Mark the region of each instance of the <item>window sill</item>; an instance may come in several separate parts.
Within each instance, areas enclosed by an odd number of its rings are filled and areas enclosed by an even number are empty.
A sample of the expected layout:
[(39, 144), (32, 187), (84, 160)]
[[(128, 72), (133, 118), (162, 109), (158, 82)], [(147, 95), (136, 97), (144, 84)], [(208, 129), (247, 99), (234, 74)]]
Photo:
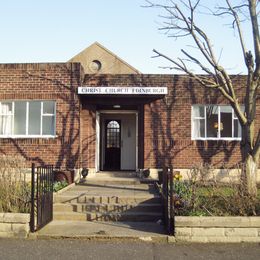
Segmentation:
[(190, 140), (195, 141), (240, 141), (243, 139), (239, 138), (195, 138), (197, 139), (193, 138)]
[(41, 135), (43, 136), (35, 135), (29, 135), (31, 136), (27, 135), (21, 136), (22, 135), (14, 136), (15, 135), (9, 136), (1, 136), (0, 134), (0, 139), (53, 139), (59, 137), (56, 135)]

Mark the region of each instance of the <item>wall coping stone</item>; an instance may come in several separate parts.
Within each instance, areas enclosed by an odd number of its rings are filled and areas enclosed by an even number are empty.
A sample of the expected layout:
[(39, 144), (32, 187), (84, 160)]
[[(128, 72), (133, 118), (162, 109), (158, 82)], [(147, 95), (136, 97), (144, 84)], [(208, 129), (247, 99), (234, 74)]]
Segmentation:
[(30, 214), (28, 213), (2, 213), (1, 211), (0, 216), (0, 237), (9, 238), (13, 237), (20, 238), (27, 238), (29, 234), (30, 230), (29, 221), (30, 223)]
[(30, 214), (28, 213), (0, 213), (0, 222), (5, 223), (19, 223), (26, 224), (30, 222)]
[(176, 215), (175, 220), (176, 227), (231, 227), (229, 228), (236, 227), (255, 227), (260, 228), (260, 217), (246, 217), (240, 216), (216, 217), (212, 217), (186, 216), (177, 216)]

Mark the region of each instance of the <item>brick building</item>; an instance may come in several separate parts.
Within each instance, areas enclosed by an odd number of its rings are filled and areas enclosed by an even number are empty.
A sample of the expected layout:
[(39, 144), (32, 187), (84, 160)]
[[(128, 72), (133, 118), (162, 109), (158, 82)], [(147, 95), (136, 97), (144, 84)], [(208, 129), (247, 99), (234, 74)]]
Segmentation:
[[(0, 64), (0, 153), (10, 155), (22, 155), (28, 162), (28, 167), (32, 161), (38, 164), (54, 164), (56, 168), (67, 169), (74, 169), (79, 172), (83, 168), (88, 168), (90, 173), (95, 173), (100, 171), (119, 170), (133, 171), (145, 168), (150, 168), (152, 175), (165, 165), (171, 165), (175, 168), (183, 170), (191, 168), (195, 164), (206, 162), (220, 168), (225, 164), (232, 167), (241, 160), (240, 148), (241, 128), (233, 110), (221, 96), (218, 92), (204, 89), (198, 83), (183, 75), (160, 75), (142, 74), (96, 42), (67, 63), (23, 64)], [(240, 76), (235, 78), (239, 98), (242, 105), (246, 77)], [(258, 101), (256, 132), (260, 126), (260, 110)]]

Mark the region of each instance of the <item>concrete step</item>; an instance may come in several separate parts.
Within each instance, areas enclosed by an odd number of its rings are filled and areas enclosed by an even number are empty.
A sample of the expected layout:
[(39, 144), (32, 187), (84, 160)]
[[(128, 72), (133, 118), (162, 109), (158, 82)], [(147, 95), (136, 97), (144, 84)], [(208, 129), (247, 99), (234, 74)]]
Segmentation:
[(126, 239), (127, 242), (131, 241), (131, 239), (135, 240), (139, 240), (155, 242), (167, 242), (167, 236), (165, 235), (165, 231), (164, 226), (158, 223), (150, 222), (108, 222), (80, 221), (52, 221), (36, 233), (38, 238), (55, 238), (90, 239), (97, 240), (101, 238), (103, 242), (106, 239), (111, 242), (114, 238), (116, 243), (118, 243), (118, 240)]
[(140, 222), (156, 222), (162, 219), (162, 215), (160, 212), (156, 213), (146, 212), (134, 212), (112, 213), (98, 213), (88, 212), (84, 213), (72, 212), (54, 212), (53, 218), (54, 220), (65, 221), (106, 221), (110, 222), (117, 221)]
[(81, 184), (77, 184), (67, 191), (70, 191), (68, 192), (81, 191), (87, 191), (91, 190), (106, 191), (115, 192), (126, 191), (130, 192), (139, 191), (148, 192), (152, 191), (156, 191), (155, 185), (152, 183), (148, 183), (128, 184), (119, 184), (111, 182), (112, 183), (103, 184), (92, 181), (94, 182), (90, 182)]
[(54, 199), (54, 203), (102, 203), (111, 204), (130, 204), (149, 203), (161, 203), (161, 199), (159, 195), (155, 195), (137, 196), (131, 195), (133, 196), (119, 196), (121, 197), (115, 196), (103, 196), (81, 195), (74, 196), (62, 194), (61, 195), (55, 196)]
[(101, 172), (103, 173), (98, 173), (94, 176), (85, 178), (84, 180), (82, 177), (78, 184), (81, 185), (86, 185), (90, 184), (95, 185), (93, 184), (102, 185), (110, 184), (121, 185), (119, 184), (127, 185), (131, 185), (145, 183), (149, 184), (150, 183), (155, 183), (156, 181), (155, 179), (149, 178), (139, 178), (135, 172), (124, 173), (126, 172), (107, 172), (105, 173)]
[(55, 203), (54, 206), (54, 212), (80, 212), (78, 213), (91, 212), (102, 213), (111, 212), (115, 213), (130, 212), (161, 212), (162, 210), (162, 205), (160, 204), (150, 203), (128, 204), (111, 204), (93, 203), (89, 203), (85, 204), (81, 203)]
[(95, 175), (96, 178), (107, 178), (111, 177), (116, 178), (136, 178), (138, 177), (136, 172), (134, 171), (100, 171), (102, 172), (97, 172)]
[(83, 179), (82, 178), (78, 184), (79, 185), (106, 185), (110, 184), (117, 185), (137, 185), (141, 183), (141, 180), (138, 178), (117, 177), (102, 176), (100, 177), (94, 177)]

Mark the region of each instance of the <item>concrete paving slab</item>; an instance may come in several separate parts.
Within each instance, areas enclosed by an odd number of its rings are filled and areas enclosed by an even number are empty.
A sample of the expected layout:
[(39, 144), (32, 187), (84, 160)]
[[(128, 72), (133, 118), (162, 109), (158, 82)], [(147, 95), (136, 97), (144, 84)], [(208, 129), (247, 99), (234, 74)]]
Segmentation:
[(166, 235), (164, 230), (164, 226), (159, 223), (149, 222), (92, 222), (70, 221), (53, 221), (47, 225), (36, 233), (37, 238), (61, 238), (84, 239), (140, 239), (146, 241), (167, 241), (168, 236)]

